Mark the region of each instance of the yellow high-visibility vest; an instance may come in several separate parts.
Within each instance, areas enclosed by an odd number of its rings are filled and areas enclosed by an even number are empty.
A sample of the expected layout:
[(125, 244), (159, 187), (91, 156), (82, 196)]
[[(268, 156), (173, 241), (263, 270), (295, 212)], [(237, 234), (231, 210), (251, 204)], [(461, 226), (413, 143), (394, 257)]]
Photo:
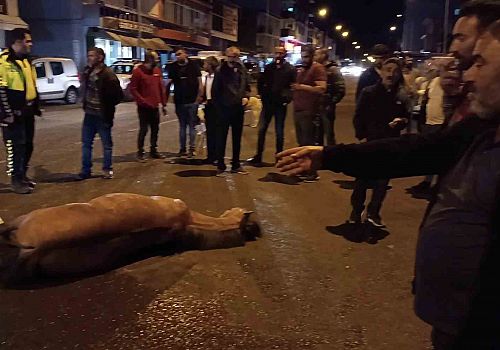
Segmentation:
[(19, 60), (15, 60), (15, 63), (8, 60), (9, 55), (7, 50), (0, 55), (0, 86), (5, 87), (10, 90), (21, 91), (25, 91), (26, 99), (27, 101), (31, 101), (35, 99), (37, 95), (36, 88), (36, 81), (37, 77), (35, 68), (30, 63), (27, 59)]

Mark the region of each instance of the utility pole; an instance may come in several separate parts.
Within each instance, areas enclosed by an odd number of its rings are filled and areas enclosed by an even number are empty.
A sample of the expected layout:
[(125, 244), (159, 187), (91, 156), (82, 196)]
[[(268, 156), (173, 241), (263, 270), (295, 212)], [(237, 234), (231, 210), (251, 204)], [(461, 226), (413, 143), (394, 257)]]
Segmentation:
[(141, 60), (143, 59), (142, 54), (142, 47), (140, 46), (141, 44), (140, 42), (142, 38), (142, 33), (141, 29), (142, 23), (142, 0), (137, 0), (137, 11), (138, 19), (137, 17), (138, 25), (138, 39), (139, 55), (139, 59)]
[(447, 45), (449, 33), (449, 24), (450, 4), (450, 0), (445, 0), (445, 9), (444, 18), (443, 37), (442, 52), (446, 54), (447, 49)]

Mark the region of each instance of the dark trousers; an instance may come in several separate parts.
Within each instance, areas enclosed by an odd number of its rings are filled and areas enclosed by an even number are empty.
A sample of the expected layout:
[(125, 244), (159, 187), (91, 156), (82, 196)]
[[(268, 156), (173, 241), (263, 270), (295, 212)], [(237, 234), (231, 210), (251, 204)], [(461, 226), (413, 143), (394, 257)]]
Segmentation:
[(371, 200), (368, 206), (367, 211), (368, 216), (373, 217), (378, 217), (383, 202), (386, 196), (387, 191), (387, 187), (389, 183), (389, 179), (381, 179), (373, 180), (360, 178), (356, 178), (353, 192), (351, 198), (351, 203), (354, 211), (360, 213), (364, 210), (367, 190), (371, 187), (373, 187), (373, 191)]
[(85, 113), (82, 130), (82, 168), (81, 170), (82, 174), (90, 174), (92, 166), (92, 152), (94, 139), (96, 134), (100, 136), (103, 148), (103, 170), (107, 171), (112, 169), (112, 151), (113, 145), (111, 131), (112, 126), (104, 120), (102, 116)]
[(316, 116), (313, 112), (307, 111), (294, 111), (294, 118), (296, 135), (299, 146), (306, 146), (315, 145), (317, 142), (317, 133), (318, 129), (315, 121)]
[(218, 168), (222, 170), (225, 169), (225, 165), (224, 161), (227, 138), (230, 126), (232, 133), (232, 160), (231, 164), (233, 169), (236, 169), (240, 167), (240, 156), (241, 142), (244, 119), (244, 110), (242, 105), (235, 105), (233, 106), (221, 106), (217, 108), (217, 139), (216, 143), (217, 153)]
[(140, 125), (140, 128), (138, 136), (138, 153), (144, 153), (144, 146), (145, 138), (147, 134), (149, 127), (151, 131), (150, 136), (150, 151), (154, 154), (157, 150), (157, 144), (159, 128), (159, 123), (160, 119), (159, 112), (158, 108), (151, 108), (140, 106), (138, 106), (138, 113)]
[(336, 141), (334, 128), (334, 124), (336, 117), (336, 104), (331, 105), (327, 106), (321, 115), (321, 123), (322, 135), (320, 144), (322, 145), (325, 138), (327, 146), (332, 146), (336, 144)]
[(28, 107), (23, 111), (21, 116), (16, 116), (14, 122), (8, 126), (2, 127), (3, 138), (7, 152), (7, 174), (12, 177), (12, 181), (22, 181), (26, 176), (29, 164), (34, 149), (33, 142), (35, 129), (34, 114), (32, 107)]
[(179, 122), (179, 133), (180, 151), (185, 153), (186, 149), (186, 138), (187, 140), (186, 130), (188, 127), (189, 133), (189, 150), (193, 152), (195, 148), (196, 130), (195, 128), (198, 121), (197, 113), (198, 109), (198, 104), (194, 103), (190, 104), (175, 104), (176, 112)]
[(205, 119), (206, 131), (207, 153), (207, 159), (213, 161), (217, 159), (217, 152), (216, 148), (217, 136), (217, 112), (214, 104), (210, 101), (208, 101), (205, 106)]
[(275, 118), (276, 149), (276, 153), (279, 153), (283, 151), (284, 139), (284, 131), (287, 105), (285, 105), (278, 103), (268, 103), (263, 104), (263, 109), (259, 123), (258, 140), (257, 155), (261, 157), (264, 151), (266, 133), (271, 122), (273, 115)]

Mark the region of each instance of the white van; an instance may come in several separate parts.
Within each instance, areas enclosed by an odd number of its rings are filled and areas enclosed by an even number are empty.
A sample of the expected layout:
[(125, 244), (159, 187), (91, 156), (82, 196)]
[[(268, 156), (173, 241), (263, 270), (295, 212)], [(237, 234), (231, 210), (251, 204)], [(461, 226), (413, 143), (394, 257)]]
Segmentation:
[(39, 94), (41, 100), (56, 100), (63, 99), (69, 104), (75, 104), (78, 99), (78, 92), (80, 87), (80, 83), (78, 71), (76, 65), (72, 59), (64, 58), (40, 58), (33, 61), (37, 75), (37, 87)]

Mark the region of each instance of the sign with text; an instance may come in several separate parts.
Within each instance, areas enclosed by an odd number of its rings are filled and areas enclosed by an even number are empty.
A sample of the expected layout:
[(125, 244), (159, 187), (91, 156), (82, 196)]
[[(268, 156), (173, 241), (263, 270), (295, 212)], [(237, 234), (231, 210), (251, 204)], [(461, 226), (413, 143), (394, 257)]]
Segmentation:
[(0, 14), (7, 15), (8, 15), (7, 2), (7, 0), (0, 0)]
[(102, 19), (103, 27), (114, 29), (134, 31), (138, 31), (146, 33), (153, 34), (156, 28), (154, 26), (136, 22), (117, 18), (111, 17), (103, 17)]

